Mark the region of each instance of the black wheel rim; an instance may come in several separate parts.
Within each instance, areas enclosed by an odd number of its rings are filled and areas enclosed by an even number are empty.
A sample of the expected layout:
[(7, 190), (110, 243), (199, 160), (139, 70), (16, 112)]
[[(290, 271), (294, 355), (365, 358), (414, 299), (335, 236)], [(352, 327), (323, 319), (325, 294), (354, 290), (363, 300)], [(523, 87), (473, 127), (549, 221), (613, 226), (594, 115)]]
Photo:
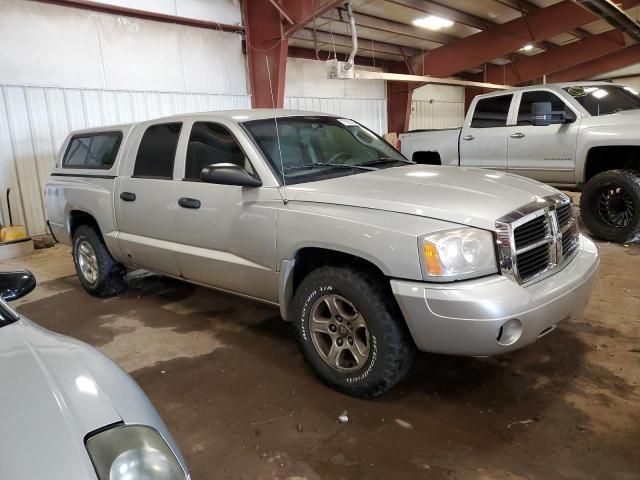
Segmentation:
[(631, 225), (635, 212), (635, 205), (632, 197), (623, 187), (616, 185), (609, 185), (601, 189), (597, 198), (597, 208), (599, 216), (606, 225), (618, 229), (626, 228)]

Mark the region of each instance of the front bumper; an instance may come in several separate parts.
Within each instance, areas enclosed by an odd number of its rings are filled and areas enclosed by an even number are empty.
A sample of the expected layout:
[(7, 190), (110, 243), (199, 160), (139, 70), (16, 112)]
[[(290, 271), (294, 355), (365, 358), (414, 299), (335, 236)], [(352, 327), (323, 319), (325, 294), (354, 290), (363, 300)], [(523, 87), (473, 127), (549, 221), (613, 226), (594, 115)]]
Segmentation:
[[(598, 253), (594, 242), (581, 235), (579, 251), (573, 260), (557, 273), (531, 285), (522, 286), (505, 277), (497, 275), (479, 279), (440, 285), (392, 279), (391, 286), (417, 347), (421, 351), (456, 355), (485, 356), (509, 352), (526, 346), (552, 330), (561, 321), (580, 316), (587, 304), (599, 264)], [(504, 330), (505, 323), (516, 318), (521, 325), (521, 332), (516, 339), (505, 339)]]

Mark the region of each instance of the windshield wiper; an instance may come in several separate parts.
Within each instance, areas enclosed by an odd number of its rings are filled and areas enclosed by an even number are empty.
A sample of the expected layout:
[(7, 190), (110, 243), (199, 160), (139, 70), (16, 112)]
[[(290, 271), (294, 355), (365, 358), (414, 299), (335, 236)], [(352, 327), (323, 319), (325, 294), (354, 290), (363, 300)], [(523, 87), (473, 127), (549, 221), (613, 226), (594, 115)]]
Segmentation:
[(359, 170), (372, 171), (376, 169), (360, 165), (347, 165), (343, 164), (321, 163), (315, 163), (310, 165), (293, 166), (289, 166), (284, 169), (285, 171), (296, 170), (309, 170), (313, 169), (317, 167), (329, 167), (341, 169), (347, 169), (351, 170), (355, 169)]
[(376, 160), (369, 161), (364, 163), (360, 164), (360, 166), (371, 166), (378, 165), (389, 164), (393, 163), (406, 165), (414, 163), (407, 160), (397, 159), (388, 157), (384, 157)]

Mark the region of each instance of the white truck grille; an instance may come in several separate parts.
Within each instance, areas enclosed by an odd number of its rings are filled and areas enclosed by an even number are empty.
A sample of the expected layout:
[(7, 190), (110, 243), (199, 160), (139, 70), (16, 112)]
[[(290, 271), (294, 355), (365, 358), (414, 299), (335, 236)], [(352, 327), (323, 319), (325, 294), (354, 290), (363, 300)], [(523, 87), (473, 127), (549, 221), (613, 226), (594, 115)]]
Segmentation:
[(579, 230), (569, 197), (561, 194), (545, 198), (517, 210), (498, 220), (496, 224), (501, 271), (521, 284), (525, 284), (552, 274), (554, 270), (569, 262), (577, 250), (579, 243)]

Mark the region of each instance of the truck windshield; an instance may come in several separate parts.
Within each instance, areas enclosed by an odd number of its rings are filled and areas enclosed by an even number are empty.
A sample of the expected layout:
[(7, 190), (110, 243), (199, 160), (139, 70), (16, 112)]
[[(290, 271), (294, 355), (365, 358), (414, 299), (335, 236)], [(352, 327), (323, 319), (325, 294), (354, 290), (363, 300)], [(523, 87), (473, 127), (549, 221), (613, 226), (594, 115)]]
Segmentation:
[(0, 297), (0, 327), (5, 326), (18, 320), (18, 316), (12, 311), (4, 301)]
[(605, 85), (587, 85), (583, 86), (575, 86), (563, 88), (570, 95), (593, 116), (598, 116), (611, 114), (626, 110), (640, 109), (640, 93), (632, 88), (627, 86)]
[(273, 119), (258, 120), (246, 122), (242, 124), (259, 147), (281, 182), (285, 181), (289, 184), (303, 183), (387, 168), (402, 166), (413, 163), (404, 158), (399, 152), (378, 136), (354, 121), (329, 117), (301, 117), (279, 117), (277, 122)]

